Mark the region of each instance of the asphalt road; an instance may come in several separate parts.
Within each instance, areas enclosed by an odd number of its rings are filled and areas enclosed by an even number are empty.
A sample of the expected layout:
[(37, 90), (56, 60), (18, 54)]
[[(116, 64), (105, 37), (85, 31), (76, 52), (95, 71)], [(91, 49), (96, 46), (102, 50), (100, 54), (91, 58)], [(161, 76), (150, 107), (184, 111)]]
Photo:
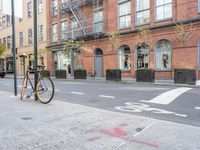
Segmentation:
[[(200, 88), (185, 88), (169, 86), (155, 85), (134, 84), (118, 83), (99, 81), (87, 81), (59, 80), (54, 80), (55, 88), (55, 95), (54, 100), (58, 100), (87, 106), (111, 111), (115, 111), (123, 113), (127, 113), (137, 115), (163, 120), (196, 126), (200, 127)], [(13, 92), (13, 79), (6, 78), (4, 79), (0, 79), (0, 91), (4, 91)], [(18, 92), (20, 91), (22, 79), (18, 79)]]

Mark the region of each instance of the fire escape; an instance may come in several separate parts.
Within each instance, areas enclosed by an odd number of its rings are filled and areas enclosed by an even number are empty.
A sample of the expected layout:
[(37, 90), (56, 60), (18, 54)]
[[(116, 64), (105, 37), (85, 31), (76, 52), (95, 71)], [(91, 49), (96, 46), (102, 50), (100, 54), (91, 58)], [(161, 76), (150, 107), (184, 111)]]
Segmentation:
[[(68, 32), (67, 33), (67, 37), (70, 38), (96, 38), (97, 36), (101, 36), (105, 34), (102, 32), (97, 32), (94, 30), (93, 19), (91, 20), (88, 19), (84, 14), (81, 9), (81, 7), (88, 5), (89, 6), (93, 5), (93, 13), (96, 8), (97, 8), (99, 4), (102, 0), (69, 0), (66, 2), (61, 4), (61, 7), (62, 13), (67, 13), (65, 12), (71, 13), (74, 18), (76, 22), (76, 25), (75, 30), (71, 25), (71, 23), (70, 22), (70, 27), (67, 28), (71, 30)], [(72, 33), (75, 32), (75, 34)]]

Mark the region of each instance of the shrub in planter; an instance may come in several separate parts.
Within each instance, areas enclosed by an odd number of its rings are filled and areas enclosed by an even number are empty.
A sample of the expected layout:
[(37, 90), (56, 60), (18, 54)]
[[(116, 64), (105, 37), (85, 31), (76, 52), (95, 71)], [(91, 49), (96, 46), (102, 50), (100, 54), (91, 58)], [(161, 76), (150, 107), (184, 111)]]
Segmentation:
[(65, 75), (67, 74), (66, 70), (56, 70), (55, 73), (56, 78), (59, 79), (66, 79), (67, 76)]
[(153, 83), (155, 80), (155, 70), (151, 69), (139, 69), (137, 70), (136, 71), (136, 81), (139, 82), (149, 82)]
[(186, 84), (195, 85), (196, 81), (196, 70), (192, 69), (187, 69), (183, 68), (185, 69), (174, 69), (174, 83), (181, 84)]
[(106, 71), (106, 80), (115, 81), (121, 81), (121, 70), (119, 69), (109, 69), (107, 70)]
[(74, 79), (86, 79), (87, 77), (87, 75), (86, 70), (82, 69), (76, 69), (78, 70), (74, 70)]
[(41, 73), (42, 76), (45, 76), (50, 77), (50, 71), (48, 70), (43, 70)]

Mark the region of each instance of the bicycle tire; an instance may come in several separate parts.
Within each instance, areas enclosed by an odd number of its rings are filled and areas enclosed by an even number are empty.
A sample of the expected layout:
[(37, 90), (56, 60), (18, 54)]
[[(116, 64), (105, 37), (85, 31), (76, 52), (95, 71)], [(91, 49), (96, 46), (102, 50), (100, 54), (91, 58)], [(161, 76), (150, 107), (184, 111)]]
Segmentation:
[(27, 88), (27, 78), (26, 76), (23, 80), (22, 85), (21, 94), (20, 95), (20, 99), (23, 100), (24, 98), (25, 92)]
[[(54, 86), (53, 82), (49, 77), (45, 76), (41, 77), (40, 77), (37, 83), (36, 89), (36, 93), (39, 101), (44, 104), (47, 104), (48, 103), (53, 99), (54, 95)], [(44, 93), (48, 91), (50, 91), (50, 96), (48, 97), (43, 96)], [(46, 87), (47, 81), (48, 83), (50, 86), (51, 87)]]

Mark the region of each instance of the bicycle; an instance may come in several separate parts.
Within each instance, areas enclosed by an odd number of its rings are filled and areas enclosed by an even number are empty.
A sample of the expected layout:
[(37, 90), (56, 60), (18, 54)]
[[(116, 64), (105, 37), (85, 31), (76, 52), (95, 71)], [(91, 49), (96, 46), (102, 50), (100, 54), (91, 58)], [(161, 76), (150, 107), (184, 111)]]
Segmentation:
[[(36, 73), (38, 73), (38, 80), (36, 86), (36, 90), (34, 87), (29, 76), (30, 74), (30, 68), (28, 65), (24, 79), (22, 83), (22, 88), (20, 98), (21, 96), (21, 100), (23, 100), (26, 92), (26, 99), (29, 99), (34, 93), (38, 98), (38, 99), (41, 103), (46, 104), (50, 102), (53, 98), (54, 94), (54, 85), (52, 80), (48, 76), (44, 76), (44, 70), (45, 66), (41, 65), (38, 65), (38, 68)], [(27, 89), (28, 87), (28, 81), (31, 87), (31, 93), (28, 95)]]

